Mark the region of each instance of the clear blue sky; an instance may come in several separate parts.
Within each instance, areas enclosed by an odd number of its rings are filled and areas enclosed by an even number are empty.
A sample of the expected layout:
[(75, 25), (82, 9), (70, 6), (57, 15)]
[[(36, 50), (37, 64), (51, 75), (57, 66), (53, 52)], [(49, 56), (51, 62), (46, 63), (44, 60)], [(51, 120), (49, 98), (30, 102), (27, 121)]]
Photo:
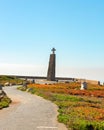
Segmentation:
[(37, 75), (46, 75), (47, 71), (49, 56), (51, 48), (54, 47), (56, 48), (57, 60), (57, 68), (56, 72), (57, 76), (61, 76), (86, 78), (93, 79), (104, 80), (104, 20), (104, 0), (0, 0), (0, 65), (0, 74), (4, 74), (8, 73), (8, 74)]

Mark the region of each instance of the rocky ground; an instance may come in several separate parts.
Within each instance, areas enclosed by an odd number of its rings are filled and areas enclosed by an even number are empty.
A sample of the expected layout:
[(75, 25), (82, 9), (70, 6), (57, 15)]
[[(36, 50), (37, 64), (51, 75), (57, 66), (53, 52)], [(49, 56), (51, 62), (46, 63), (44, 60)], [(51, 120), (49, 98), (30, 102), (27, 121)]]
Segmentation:
[(67, 130), (65, 126), (64, 125), (57, 122), (57, 106), (52, 103), (51, 102), (44, 99), (40, 97), (33, 95), (30, 94), (26, 92), (24, 92), (17, 90), (15, 86), (11, 86), (13, 87), (5, 87), (4, 90), (7, 94), (12, 100), (10, 107), (0, 110), (0, 130), (36, 130)]

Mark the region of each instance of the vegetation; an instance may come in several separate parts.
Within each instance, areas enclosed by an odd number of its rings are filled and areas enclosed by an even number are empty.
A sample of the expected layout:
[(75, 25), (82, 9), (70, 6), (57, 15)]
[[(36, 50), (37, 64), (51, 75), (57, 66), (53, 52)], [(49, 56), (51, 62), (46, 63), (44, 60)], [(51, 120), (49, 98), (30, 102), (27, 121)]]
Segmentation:
[(21, 84), (23, 80), (20, 79), (15, 77), (16, 76), (2, 76), (1, 74), (0, 79), (0, 84), (4, 86), (5, 82), (6, 83), (14, 85), (17, 84)]
[(0, 99), (0, 109), (7, 107), (8, 107), (11, 102), (11, 99), (9, 98), (5, 95), (4, 97)]
[[(58, 121), (64, 123), (67, 127), (68, 129), (73, 130), (104, 130), (104, 99), (103, 101), (104, 95), (104, 86), (94, 85), (88, 84), (88, 89), (86, 90), (80, 90), (80, 83), (69, 83), (65, 84), (62, 84), (46, 85), (32, 84), (28, 85), (27, 91), (33, 94), (36, 94), (45, 98), (46, 99), (50, 100), (56, 104), (58, 105), (59, 109)], [(22, 90), (24, 88), (18, 88)]]
[[(2, 76), (1, 74), (0, 79), (0, 86), (10, 85), (21, 84), (22, 82), (22, 80), (12, 76)], [(0, 90), (0, 109), (7, 107), (8, 107), (11, 102), (11, 99), (8, 97), (4, 91)]]

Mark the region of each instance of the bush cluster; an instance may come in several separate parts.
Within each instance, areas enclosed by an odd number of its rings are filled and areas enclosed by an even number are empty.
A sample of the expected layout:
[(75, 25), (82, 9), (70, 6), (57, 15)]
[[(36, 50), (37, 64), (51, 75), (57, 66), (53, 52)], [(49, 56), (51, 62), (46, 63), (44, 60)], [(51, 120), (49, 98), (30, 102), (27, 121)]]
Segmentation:
[(12, 102), (10, 98), (9, 98), (5, 95), (0, 101), (0, 109), (7, 107), (8, 107), (11, 102)]

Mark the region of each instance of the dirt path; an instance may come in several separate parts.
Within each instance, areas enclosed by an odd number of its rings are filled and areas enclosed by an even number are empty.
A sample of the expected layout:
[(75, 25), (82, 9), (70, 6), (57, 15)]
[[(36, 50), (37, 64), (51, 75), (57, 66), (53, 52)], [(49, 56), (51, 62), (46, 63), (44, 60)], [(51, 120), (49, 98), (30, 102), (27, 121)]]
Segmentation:
[(45, 100), (42, 98), (28, 93), (17, 90), (16, 87), (12, 86), (13, 87), (8, 87), (4, 88), (4, 90), (7, 94), (12, 100), (13, 102), (10, 106), (9, 108), (6, 108), (2, 110), (0, 110), (0, 130), (67, 130), (65, 126), (64, 125), (57, 122), (57, 106), (52, 103), (49, 101)]

